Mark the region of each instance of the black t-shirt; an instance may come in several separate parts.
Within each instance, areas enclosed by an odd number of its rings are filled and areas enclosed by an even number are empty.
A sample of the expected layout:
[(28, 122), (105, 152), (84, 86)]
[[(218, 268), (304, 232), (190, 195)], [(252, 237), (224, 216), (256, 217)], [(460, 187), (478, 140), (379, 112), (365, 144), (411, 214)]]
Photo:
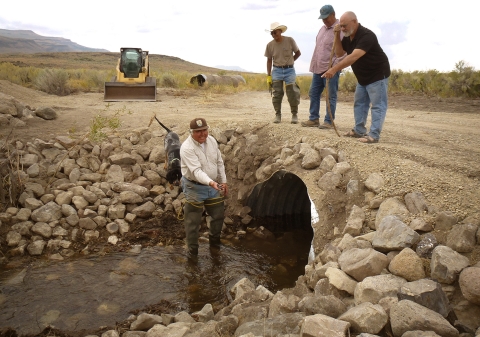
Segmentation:
[(389, 77), (390, 75), (390, 67), (388, 58), (379, 44), (376, 36), (372, 31), (364, 27), (359, 24), (358, 29), (353, 40), (350, 40), (350, 37), (343, 37), (342, 42), (342, 46), (348, 55), (352, 53), (354, 49), (360, 49), (366, 52), (366, 53), (351, 65), (353, 71), (360, 85), (364, 86)]

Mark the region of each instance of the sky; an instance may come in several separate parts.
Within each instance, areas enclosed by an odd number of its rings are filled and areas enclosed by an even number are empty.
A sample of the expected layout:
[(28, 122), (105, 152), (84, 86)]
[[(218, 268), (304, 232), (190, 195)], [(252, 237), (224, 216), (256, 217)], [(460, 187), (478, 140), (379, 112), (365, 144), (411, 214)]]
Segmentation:
[(206, 66), (237, 66), (247, 71), (266, 73), (266, 59), (264, 55), (266, 44), (272, 39), (268, 31), (272, 22), (278, 22), (288, 27), (284, 35), (294, 37), (302, 54), (295, 64), (297, 74), (308, 73), (316, 36), (323, 23), (318, 17), (320, 8), (326, 4), (333, 5), (338, 19), (346, 11), (354, 11), (361, 24), (374, 32), (377, 36), (381, 46), (389, 58), (391, 68), (406, 71), (425, 71), (435, 69), (442, 72), (452, 71), (459, 61), (480, 70), (480, 44), (475, 42), (475, 23), (480, 12), (480, 2), (472, 0), (458, 0), (454, 2), (445, 2), (428, 0), (378, 1), (369, 0), (359, 1), (348, 0), (327, 2), (307, 0), (185, 0), (127, 1), (85, 0), (72, 2), (53, 0), (24, 0), (20, 1), (2, 1), (0, 16), (0, 28), (14, 30), (31, 30), (40, 35), (65, 38), (86, 47), (106, 49), (117, 53), (121, 47), (137, 47), (155, 54), (174, 56), (190, 62)]

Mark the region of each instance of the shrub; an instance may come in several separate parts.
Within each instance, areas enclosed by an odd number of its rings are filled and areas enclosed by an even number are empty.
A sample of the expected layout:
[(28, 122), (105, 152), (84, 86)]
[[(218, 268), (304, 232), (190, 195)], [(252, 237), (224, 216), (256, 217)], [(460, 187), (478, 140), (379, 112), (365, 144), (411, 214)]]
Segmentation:
[[(393, 69), (389, 81), (389, 93), (419, 94), (442, 97), (467, 97), (476, 98), (480, 97), (480, 73), (463, 61), (458, 61), (453, 71), (444, 73), (434, 70), (406, 72)], [(38, 89), (51, 94), (64, 95), (77, 91), (88, 92), (94, 91), (101, 92), (104, 87), (104, 82), (110, 81), (115, 74), (114, 70), (76, 69), (70, 70), (47, 69), (45, 70), (33, 67), (26, 67), (10, 62), (1, 62), (0, 67), (0, 80), (7, 80), (13, 83), (28, 87), (34, 86)], [(209, 90), (213, 93), (231, 93), (247, 91), (265, 91), (268, 95), (268, 87), (266, 81), (266, 74), (246, 73), (241, 74), (247, 83), (232, 89), (230, 84), (220, 84), (216, 86), (208, 86), (203, 88), (189, 82), (194, 73), (157, 68), (155, 72), (152, 68), (149, 74), (157, 79), (157, 84), (161, 87), (182, 89)], [(342, 71), (339, 82), (339, 90), (346, 92), (354, 92), (357, 84), (356, 77), (350, 69)], [(308, 93), (311, 82), (311, 76), (297, 76), (297, 81), (303, 98), (308, 97)], [(219, 75), (227, 74), (226, 70), (218, 70)]]
[(309, 96), (309, 91), (311, 84), (312, 80), (312, 76), (305, 75), (303, 76), (298, 76), (296, 77), (296, 81), (300, 89), (300, 91), (301, 97), (308, 98)]
[(104, 84), (107, 80), (109, 72), (104, 71), (100, 71), (88, 69), (89, 70), (82, 69), (80, 70), (73, 70), (67, 71), (69, 75), (68, 86), (72, 92), (82, 91), (83, 92), (89, 92), (93, 91), (100, 92), (104, 89)]
[(45, 92), (51, 94), (62, 96), (70, 94), (71, 90), (68, 84), (68, 75), (65, 70), (53, 69), (45, 69), (38, 75), (35, 81), (35, 85), (37, 89)]
[[(123, 108), (115, 110), (112, 116), (103, 116), (98, 114), (91, 120), (89, 132), (87, 136), (90, 140), (94, 142), (98, 142), (104, 140), (107, 136), (106, 132), (106, 128), (113, 130), (120, 128), (122, 124), (121, 117), (126, 114), (131, 114), (132, 112), (126, 109), (126, 106), (123, 106)], [(103, 112), (108, 114), (111, 106), (110, 104), (107, 104)]]
[(174, 88), (178, 88), (178, 81), (176, 77), (173, 74), (169, 73), (165, 73), (160, 77), (159, 82), (160, 86), (163, 87)]
[(455, 66), (454, 72), (450, 73), (451, 82), (451, 86), (455, 96), (459, 96), (480, 97), (480, 71), (475, 71), (474, 67), (469, 66), (464, 60), (458, 62)]
[(355, 92), (356, 87), (358, 82), (353, 72), (351, 71), (343, 71), (340, 75), (339, 82), (339, 90), (349, 92)]
[(0, 80), (7, 80), (13, 83), (27, 87), (31, 87), (41, 70), (37, 68), (31, 67), (20, 67), (9, 62), (0, 62)]

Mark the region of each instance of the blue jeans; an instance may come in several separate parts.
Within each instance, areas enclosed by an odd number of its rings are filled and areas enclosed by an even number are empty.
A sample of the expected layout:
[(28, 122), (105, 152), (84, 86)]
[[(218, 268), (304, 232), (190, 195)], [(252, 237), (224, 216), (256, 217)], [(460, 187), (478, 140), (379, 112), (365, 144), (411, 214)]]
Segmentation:
[(188, 180), (184, 177), (182, 177), (180, 183), (181, 181), (181, 186), (185, 196), (186, 200), (190, 202), (201, 203), (209, 199), (216, 198), (220, 197), (220, 192), (212, 187), (210, 186), (200, 184), (196, 184)]
[(296, 77), (295, 69), (293, 68), (285, 68), (287, 69), (272, 67), (272, 81), (284, 81), (286, 85), (295, 83)]
[(358, 134), (367, 134), (367, 130), (365, 126), (367, 120), (369, 109), (371, 103), (371, 122), (370, 131), (368, 135), (373, 138), (379, 140), (387, 110), (388, 102), (387, 92), (388, 88), (388, 77), (365, 86), (357, 84), (354, 99), (354, 113), (355, 125), (353, 130)]
[[(309, 114), (310, 112), (309, 120), (315, 120), (320, 118), (320, 103), (321, 95), (326, 86), (326, 78), (321, 78), (322, 74), (315, 74), (314, 72), (312, 79), (311, 85), (309, 91), (310, 103)], [(335, 115), (337, 98), (338, 85), (340, 72), (337, 72), (329, 81), (328, 93), (329, 95), (330, 108), (333, 119), (335, 119)], [(326, 111), (324, 121), (329, 124), (333, 124), (327, 110)]]

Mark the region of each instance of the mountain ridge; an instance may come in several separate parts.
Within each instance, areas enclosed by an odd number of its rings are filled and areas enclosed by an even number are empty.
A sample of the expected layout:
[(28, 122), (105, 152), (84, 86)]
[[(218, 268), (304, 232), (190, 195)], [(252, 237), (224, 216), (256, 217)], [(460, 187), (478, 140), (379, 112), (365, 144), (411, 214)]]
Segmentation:
[(30, 30), (14, 30), (0, 29), (0, 54), (7, 54), (18, 53), (29, 54), (45, 52), (110, 52), (105, 49), (91, 48), (83, 46), (71, 41), (71, 40), (60, 37), (49, 37), (40, 35)]
[[(67, 39), (58, 37), (48, 37), (39, 35), (30, 30), (14, 30), (0, 29), (0, 63), (7, 62), (20, 67), (26, 67), (71, 69), (85, 69), (108, 70), (114, 69), (120, 55), (119, 51), (111, 52), (105, 49), (98, 49), (81, 46)], [(149, 58), (150, 64), (152, 69), (161, 69), (165, 71), (173, 70), (178, 71), (185, 71), (191, 73), (216, 73), (223, 69), (200, 65), (184, 60), (174, 56), (155, 54), (150, 53)], [(224, 69), (228, 73), (246, 72), (243, 70), (236, 70)]]

